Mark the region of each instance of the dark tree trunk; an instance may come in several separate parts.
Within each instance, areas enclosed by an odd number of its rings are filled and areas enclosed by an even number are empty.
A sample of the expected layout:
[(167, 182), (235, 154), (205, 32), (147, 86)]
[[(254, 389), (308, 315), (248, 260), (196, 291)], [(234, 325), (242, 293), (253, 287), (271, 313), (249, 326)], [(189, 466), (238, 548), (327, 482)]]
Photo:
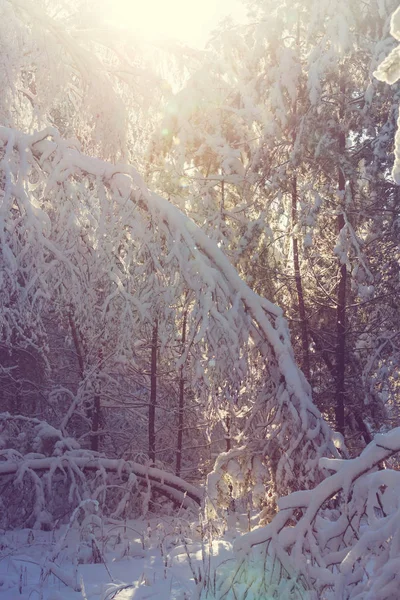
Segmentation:
[(226, 431), (225, 437), (226, 443), (226, 450), (228, 453), (231, 448), (231, 417), (229, 416), (227, 416), (225, 421)]
[[(298, 200), (297, 177), (295, 173), (292, 178), (291, 195), (292, 240), (293, 260), (294, 272), (297, 295), (299, 316), (300, 318), (301, 338), (302, 352), (302, 369), (309, 382), (310, 380), (310, 375), (309, 338), (302, 279), (301, 275), (299, 255), (298, 240), (296, 233), (296, 228), (298, 221)], [(297, 99), (295, 99), (293, 105), (293, 111), (294, 125), (292, 139), (293, 137), (293, 149), (295, 152), (295, 147), (297, 135)], [(300, 57), (300, 19), (297, 19), (296, 45), (298, 54)]]
[[(337, 296), (336, 328), (337, 332), (336, 343), (336, 391), (335, 395), (336, 425), (337, 430), (344, 435), (345, 418), (344, 403), (345, 395), (345, 362), (346, 340), (346, 293), (347, 271), (346, 264), (339, 259), (339, 276)], [(337, 218), (337, 233), (340, 234), (345, 225), (344, 211), (345, 209), (345, 177), (344, 173), (345, 135), (343, 125), (345, 94), (345, 86), (342, 78), (340, 86), (341, 103), (339, 115), (339, 156), (338, 179), (338, 187), (340, 202), (339, 212)]]
[[(91, 409), (91, 419), (92, 423), (91, 436), (91, 449), (94, 451), (99, 451), (99, 434), (101, 415), (101, 396), (100, 392), (101, 384), (99, 376), (99, 373), (96, 374), (95, 388), (95, 392), (93, 400), (93, 405)], [(102, 349), (99, 349), (98, 354), (98, 369), (100, 370), (103, 360), (103, 356)]]
[[(178, 419), (178, 433), (176, 457), (176, 475), (180, 476), (181, 471), (182, 457), (183, 435), (184, 415), (184, 402), (185, 398), (184, 394), (185, 390), (184, 365), (183, 363), (180, 368), (179, 385), (179, 396)], [(181, 345), (182, 357), (185, 350), (187, 318), (187, 308), (183, 315), (182, 332)]]
[(158, 323), (157, 319), (153, 328), (151, 348), (151, 363), (150, 386), (150, 398), (148, 422), (148, 447), (149, 459), (153, 464), (155, 461), (156, 448), (155, 431), (156, 401), (157, 401), (157, 356), (158, 334)]
[(71, 331), (77, 357), (79, 368), (79, 373), (82, 381), (84, 375), (84, 363), (82, 346), (73, 316), (73, 312), (72, 307), (68, 314), (69, 323)]
[[(87, 417), (91, 421), (90, 444), (91, 450), (95, 451), (99, 451), (99, 434), (101, 415), (100, 381), (96, 374), (95, 391), (92, 404), (85, 405), (85, 413)], [(72, 306), (68, 314), (69, 323), (77, 357), (81, 381), (83, 381), (85, 369), (84, 352), (81, 336), (75, 323)], [(102, 350), (99, 348), (98, 355), (99, 369), (103, 360)]]
[(100, 403), (100, 395), (96, 394), (93, 399), (92, 420), (91, 443), (91, 448), (94, 452), (99, 450), (99, 434), (98, 436), (100, 421), (100, 410), (101, 412)]
[(292, 231), (293, 229), (292, 240), (294, 271), (298, 302), (301, 330), (302, 356), (302, 369), (307, 379), (310, 380), (309, 340), (306, 314), (302, 281), (300, 267), (298, 244), (298, 240), (295, 231), (298, 220), (297, 215), (297, 202), (298, 198), (297, 193), (297, 178), (294, 174), (292, 181), (291, 199), (292, 199), (291, 213), (292, 219)]
[[(346, 339), (346, 291), (347, 269), (345, 264), (341, 264), (339, 274), (339, 280), (337, 300), (337, 333), (336, 356), (336, 426), (338, 431), (343, 434), (345, 421), (344, 407), (345, 387), (345, 361)], [(338, 215), (338, 227), (339, 231), (344, 225), (344, 220), (343, 215)]]

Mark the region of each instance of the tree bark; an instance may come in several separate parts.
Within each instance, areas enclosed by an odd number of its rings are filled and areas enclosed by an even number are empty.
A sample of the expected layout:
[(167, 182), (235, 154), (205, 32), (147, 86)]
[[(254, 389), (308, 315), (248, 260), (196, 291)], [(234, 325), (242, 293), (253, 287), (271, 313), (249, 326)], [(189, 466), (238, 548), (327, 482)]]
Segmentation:
[[(177, 476), (180, 476), (182, 460), (183, 433), (184, 415), (184, 388), (185, 384), (184, 371), (184, 364), (182, 364), (180, 368), (179, 385), (179, 396), (178, 419), (178, 435), (176, 457), (176, 467), (175, 471)], [(185, 350), (187, 319), (187, 309), (185, 309), (183, 316), (182, 331), (181, 345), (182, 357)]]
[[(336, 390), (335, 394), (336, 428), (344, 436), (345, 416), (344, 406), (345, 392), (345, 362), (346, 340), (346, 293), (347, 271), (346, 263), (342, 263), (343, 259), (339, 257), (339, 278), (337, 296), (336, 327)], [(339, 212), (337, 218), (337, 233), (340, 235), (345, 225), (344, 211), (345, 209), (345, 183), (344, 166), (345, 144), (345, 134), (343, 125), (345, 94), (345, 85), (342, 77), (340, 85), (340, 89), (339, 132), (339, 141), (338, 189), (340, 202)]]
[(73, 311), (72, 306), (68, 313), (68, 318), (76, 353), (79, 367), (79, 373), (82, 381), (84, 376), (84, 372), (85, 368), (84, 364), (83, 353), (81, 342), (75, 323), (73, 316)]
[[(96, 374), (95, 391), (93, 399), (93, 403), (85, 407), (85, 414), (91, 422), (90, 443), (91, 450), (95, 451), (99, 451), (99, 435), (101, 406), (100, 391), (100, 382)], [(85, 370), (84, 351), (82, 341), (78, 330), (75, 324), (72, 306), (68, 314), (69, 323), (73, 339), (78, 362), (81, 381), (83, 382)], [(102, 350), (99, 349), (98, 354), (99, 368), (102, 362)]]
[(91, 440), (91, 450), (95, 451), (99, 451), (99, 438), (100, 414), (100, 396), (97, 392), (93, 399), (92, 420), (92, 429), (90, 438)]
[(309, 339), (303, 289), (300, 266), (297, 236), (295, 230), (298, 221), (297, 214), (297, 202), (298, 198), (297, 191), (297, 178), (295, 174), (292, 179), (292, 186), (291, 195), (292, 203), (291, 207), (292, 227), (292, 239), (293, 259), (295, 279), (297, 294), (300, 320), (301, 330), (302, 356), (302, 369), (307, 379), (310, 380)]
[[(99, 451), (99, 435), (101, 412), (101, 396), (100, 391), (101, 384), (99, 376), (99, 373), (96, 373), (95, 387), (95, 391), (93, 399), (93, 405), (91, 409), (91, 419), (92, 423), (91, 438), (91, 450), (95, 451)], [(100, 369), (103, 361), (103, 355), (101, 347), (98, 352), (98, 369)]]
[(155, 434), (155, 420), (156, 412), (157, 390), (157, 356), (158, 334), (158, 321), (156, 320), (153, 328), (151, 348), (151, 364), (150, 387), (150, 398), (148, 422), (148, 447), (149, 459), (153, 464), (155, 461), (156, 445)]
[[(302, 358), (302, 369), (309, 382), (311, 375), (310, 370), (309, 345), (309, 338), (302, 280), (300, 266), (298, 243), (298, 239), (296, 233), (296, 228), (298, 221), (298, 201), (297, 178), (296, 173), (292, 176), (291, 197), (292, 242), (293, 261), (296, 289), (298, 302), (301, 332)], [(295, 147), (297, 135), (297, 97), (293, 104), (293, 111), (294, 125), (292, 139), (293, 137), (293, 149), (295, 152)], [(296, 46), (299, 57), (300, 55), (300, 17), (297, 18), (296, 42)]]
[(226, 418), (225, 422), (226, 430), (225, 438), (226, 442), (226, 450), (228, 453), (231, 449), (231, 418), (229, 414)]

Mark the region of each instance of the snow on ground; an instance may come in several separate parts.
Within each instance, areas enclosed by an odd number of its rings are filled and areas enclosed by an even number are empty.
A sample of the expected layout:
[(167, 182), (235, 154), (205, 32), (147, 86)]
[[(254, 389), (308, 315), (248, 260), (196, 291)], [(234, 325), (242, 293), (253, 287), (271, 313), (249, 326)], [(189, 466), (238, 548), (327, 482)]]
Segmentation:
[[(198, 524), (173, 517), (158, 517), (141, 520), (133, 520), (122, 522), (99, 522), (90, 526), (75, 523), (68, 531), (64, 541), (62, 537), (67, 531), (66, 525), (58, 533), (32, 530), (0, 531), (0, 600), (36, 600), (143, 600), (147, 599), (168, 600), (186, 600), (198, 597), (198, 591), (202, 584), (198, 581), (207, 573), (212, 573), (218, 564), (226, 565), (233, 559), (232, 548), (235, 531), (231, 530), (223, 539), (209, 541)], [(93, 556), (97, 557), (98, 564), (93, 563)], [(65, 585), (61, 579), (70, 584)]]

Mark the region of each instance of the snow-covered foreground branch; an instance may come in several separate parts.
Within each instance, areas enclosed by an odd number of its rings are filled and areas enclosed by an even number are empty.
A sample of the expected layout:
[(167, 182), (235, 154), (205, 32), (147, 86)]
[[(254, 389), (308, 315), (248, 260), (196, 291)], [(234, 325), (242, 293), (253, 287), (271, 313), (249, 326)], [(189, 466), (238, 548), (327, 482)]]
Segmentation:
[[(374, 600), (396, 598), (400, 583), (399, 577), (400, 551), (400, 471), (382, 467), (384, 462), (400, 451), (400, 427), (386, 434), (378, 434), (358, 458), (347, 460), (321, 458), (320, 467), (334, 472), (312, 490), (298, 491), (278, 500), (279, 512), (268, 525), (245, 534), (236, 541), (235, 546), (239, 562), (236, 579), (231, 579), (231, 587), (238, 590), (247, 576), (246, 571), (251, 563), (258, 565), (259, 573), (257, 585), (261, 586), (268, 572), (264, 565), (277, 561), (283, 568), (282, 580), (290, 580), (303, 588), (304, 593), (309, 590), (312, 598), (332, 600), (337, 599), (343, 600), (352, 599)], [(298, 598), (299, 590), (294, 588), (292, 598)]]

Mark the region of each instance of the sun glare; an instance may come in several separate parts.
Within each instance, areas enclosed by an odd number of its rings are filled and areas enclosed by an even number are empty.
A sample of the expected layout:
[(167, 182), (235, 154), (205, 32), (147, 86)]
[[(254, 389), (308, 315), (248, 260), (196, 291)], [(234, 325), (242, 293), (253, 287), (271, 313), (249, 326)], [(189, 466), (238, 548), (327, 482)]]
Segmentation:
[(174, 39), (192, 46), (203, 47), (210, 33), (224, 17), (230, 16), (237, 20), (242, 18), (243, 9), (237, 0), (116, 0), (105, 0), (106, 19), (116, 25), (125, 27), (130, 29), (146, 40), (153, 41)]

